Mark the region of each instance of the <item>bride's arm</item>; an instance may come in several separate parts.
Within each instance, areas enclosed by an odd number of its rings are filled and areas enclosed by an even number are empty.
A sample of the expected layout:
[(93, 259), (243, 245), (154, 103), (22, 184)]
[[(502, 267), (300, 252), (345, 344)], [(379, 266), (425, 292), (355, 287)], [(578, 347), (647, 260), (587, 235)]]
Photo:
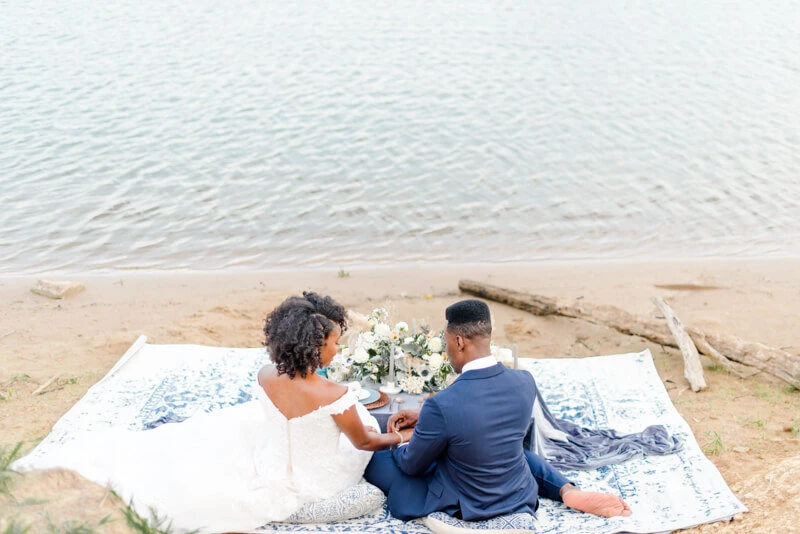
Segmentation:
[[(365, 426), (358, 414), (355, 405), (342, 413), (333, 416), (334, 420), (337, 424), (342, 432), (347, 436), (355, 448), (366, 451), (374, 451), (387, 449), (400, 444), (400, 438), (396, 433), (384, 434), (377, 433), (370, 427)], [(403, 435), (403, 442), (407, 442), (411, 435), (413, 429), (401, 431)]]

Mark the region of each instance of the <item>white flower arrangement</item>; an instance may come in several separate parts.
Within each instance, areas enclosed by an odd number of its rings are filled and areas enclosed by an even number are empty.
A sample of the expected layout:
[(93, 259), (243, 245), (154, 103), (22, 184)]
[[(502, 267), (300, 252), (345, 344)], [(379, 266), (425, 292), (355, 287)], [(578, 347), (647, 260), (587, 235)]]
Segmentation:
[(377, 308), (369, 315), (367, 324), (369, 329), (358, 334), (354, 346), (342, 348), (328, 368), (328, 377), (339, 383), (348, 380), (369, 380), (376, 384), (385, 382), (389, 371), (389, 358), (394, 358), (395, 382), (405, 393), (414, 394), (439, 391), (450, 385), (456, 379), (456, 374), (443, 351), (444, 343), (440, 333), (433, 333), (426, 326), (416, 333), (410, 332), (407, 322), (398, 322), (393, 329), (388, 323), (388, 314), (385, 309)]

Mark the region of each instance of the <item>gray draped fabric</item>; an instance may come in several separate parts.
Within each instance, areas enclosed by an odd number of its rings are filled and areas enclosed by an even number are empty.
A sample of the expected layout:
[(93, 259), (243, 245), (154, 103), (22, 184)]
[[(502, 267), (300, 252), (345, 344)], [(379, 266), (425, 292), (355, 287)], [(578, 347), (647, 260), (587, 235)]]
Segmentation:
[(554, 467), (564, 470), (589, 470), (647, 455), (665, 455), (680, 451), (683, 447), (683, 441), (680, 437), (670, 436), (663, 425), (653, 425), (645, 428), (642, 432), (622, 435), (613, 430), (583, 428), (571, 422), (555, 418), (549, 410), (537, 386), (531, 427), (524, 441), (525, 448), (546, 458)]

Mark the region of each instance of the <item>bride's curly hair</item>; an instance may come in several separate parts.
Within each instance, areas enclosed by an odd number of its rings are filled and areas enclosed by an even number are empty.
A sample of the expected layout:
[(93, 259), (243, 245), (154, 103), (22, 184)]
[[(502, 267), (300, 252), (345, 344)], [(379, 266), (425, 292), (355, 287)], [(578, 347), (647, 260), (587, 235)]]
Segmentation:
[(278, 374), (287, 374), (293, 379), (299, 373), (304, 379), (308, 373), (313, 372), (321, 365), (320, 352), (325, 340), (337, 324), (343, 333), (347, 326), (345, 308), (328, 296), (322, 296), (313, 292), (304, 292), (302, 297), (289, 297), (267, 315), (263, 330), (265, 334), (265, 344), (269, 351), (271, 361), (275, 364)]

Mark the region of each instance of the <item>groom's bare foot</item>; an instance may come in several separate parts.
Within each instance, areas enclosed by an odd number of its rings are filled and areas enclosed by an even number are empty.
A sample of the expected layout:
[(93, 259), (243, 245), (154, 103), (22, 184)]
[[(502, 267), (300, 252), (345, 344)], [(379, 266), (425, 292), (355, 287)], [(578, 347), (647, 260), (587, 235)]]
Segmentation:
[(630, 508), (621, 498), (614, 495), (603, 493), (582, 491), (576, 488), (563, 492), (562, 496), (563, 502), (569, 507), (581, 511), (605, 517), (626, 516), (630, 516), (632, 512)]

